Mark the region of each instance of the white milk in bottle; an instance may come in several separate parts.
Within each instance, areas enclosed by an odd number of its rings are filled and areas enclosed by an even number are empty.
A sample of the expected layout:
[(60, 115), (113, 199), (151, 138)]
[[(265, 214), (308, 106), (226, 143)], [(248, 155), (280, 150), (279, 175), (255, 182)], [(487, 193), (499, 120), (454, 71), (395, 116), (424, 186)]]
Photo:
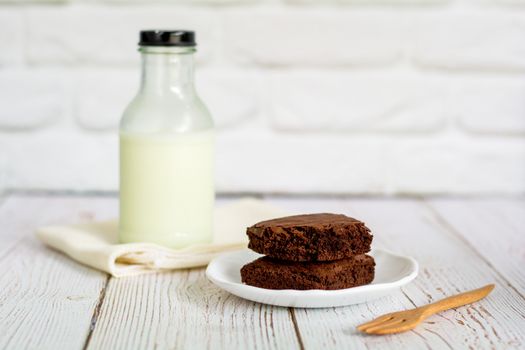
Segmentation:
[(213, 158), (214, 154), (214, 132), (212, 118), (195, 91), (193, 72), (193, 55), (195, 51), (195, 34), (189, 31), (141, 31), (139, 44), (142, 57), (142, 80), (140, 90), (124, 112), (120, 127), (120, 213), (119, 240), (124, 243), (133, 242), (152, 242), (176, 249), (198, 243), (209, 243), (212, 238), (212, 216), (214, 200)]

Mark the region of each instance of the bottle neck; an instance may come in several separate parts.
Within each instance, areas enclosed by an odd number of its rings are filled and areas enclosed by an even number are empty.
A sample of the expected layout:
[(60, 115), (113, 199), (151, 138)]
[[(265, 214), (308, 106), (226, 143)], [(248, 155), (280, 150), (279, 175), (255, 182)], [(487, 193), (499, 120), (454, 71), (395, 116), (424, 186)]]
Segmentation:
[(146, 46), (139, 49), (142, 55), (142, 75), (140, 92), (144, 94), (160, 96), (174, 94), (180, 97), (184, 97), (195, 94), (194, 83), (194, 65), (193, 54), (195, 51), (195, 47), (156, 47)]

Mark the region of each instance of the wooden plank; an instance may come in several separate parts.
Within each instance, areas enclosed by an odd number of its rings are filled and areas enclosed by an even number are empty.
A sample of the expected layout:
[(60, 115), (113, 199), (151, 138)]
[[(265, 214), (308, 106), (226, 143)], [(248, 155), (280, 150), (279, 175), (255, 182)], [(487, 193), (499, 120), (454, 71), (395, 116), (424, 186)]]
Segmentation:
[(148, 275), (131, 278), (111, 279), (96, 327), (87, 349), (270, 349), (294, 349), (300, 347), (288, 309), (253, 303), (236, 297), (219, 289), (206, 280), (203, 268), (176, 272)]
[(456, 229), (457, 233), (463, 237), (465, 241), (477, 251), (507, 279), (511, 285), (516, 287), (523, 296), (525, 292), (525, 199), (472, 199), (468, 200), (446, 199), (436, 199), (428, 202), (437, 213), (444, 223)]
[[(496, 247), (474, 245), (469, 239), (479, 230), (474, 226), (462, 227), (456, 222), (445, 222), (427, 207), (411, 200), (273, 200), (279, 205), (302, 212), (317, 211), (345, 212), (365, 220), (376, 234), (374, 244), (415, 256), (421, 264), (422, 274), (414, 283), (391, 297), (366, 304), (334, 309), (311, 310), (278, 308), (252, 303), (232, 296), (207, 282), (202, 269), (111, 280), (104, 291), (105, 275), (75, 263), (58, 253), (46, 249), (33, 238), (32, 231), (39, 225), (91, 219), (105, 219), (116, 214), (116, 200), (112, 198), (35, 198), (13, 197), (0, 207), (0, 348), (79, 348), (86, 343), (91, 319), (98, 321), (87, 346), (92, 349), (107, 348), (228, 348), (298, 348), (303, 343), (305, 348), (467, 348), (523, 347), (524, 299), (514, 290), (505, 288), (508, 279), (513, 285), (522, 278), (513, 262), (493, 255), (500, 252)], [(355, 331), (355, 325), (382, 313), (425, 303), (459, 291), (494, 281), (498, 286), (493, 295), (481, 303), (435, 316), (414, 332), (386, 337), (363, 336)], [(511, 227), (523, 227), (515, 217), (523, 213), (511, 203), (503, 212)], [(498, 229), (497, 220), (484, 222), (488, 231)], [(96, 306), (105, 290), (106, 296), (98, 312)], [(521, 238), (511, 234), (509, 248)], [(513, 252), (504, 255), (512, 259), (518, 257)], [(299, 329), (300, 340), (293, 326)]]
[[(391, 297), (364, 304), (340, 308), (313, 310), (298, 309), (294, 311), (301, 338), (306, 348), (372, 348), (376, 349), (407, 348), (500, 348), (519, 347), (525, 345), (525, 333), (524, 320), (525, 300), (513, 289), (507, 287), (507, 282), (468, 245), (437, 218), (427, 207), (416, 201), (410, 200), (369, 199), (343, 200), (298, 200), (272, 199), (273, 203), (297, 212), (342, 212), (361, 219), (375, 232), (374, 245), (416, 257), (420, 264), (421, 274), (415, 281)], [(476, 304), (444, 312), (429, 319), (414, 331), (390, 336), (367, 336), (354, 331), (358, 324), (384, 313), (403, 309), (415, 305), (422, 305), (462, 291), (479, 287), (488, 283), (496, 283), (496, 289), (488, 298)]]
[(80, 217), (89, 218), (98, 210), (103, 218), (108, 202), (103, 200), (88, 201), (78, 198), (14, 197), (9, 198), (0, 209), (0, 349), (82, 349), (89, 333), (93, 313), (107, 280), (106, 274), (99, 272), (76, 263), (62, 254), (44, 247), (32, 233), (38, 226), (51, 223), (73, 221)]

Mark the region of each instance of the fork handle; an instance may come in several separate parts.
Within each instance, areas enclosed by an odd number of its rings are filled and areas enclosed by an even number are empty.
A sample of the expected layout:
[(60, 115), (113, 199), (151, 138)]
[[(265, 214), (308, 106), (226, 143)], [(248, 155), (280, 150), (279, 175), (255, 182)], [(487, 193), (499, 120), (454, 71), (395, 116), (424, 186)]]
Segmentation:
[(494, 284), (490, 284), (481, 288), (458, 294), (438, 301), (423, 307), (425, 310), (425, 314), (428, 316), (435, 313), (453, 308), (469, 304), (482, 299), (485, 297), (494, 289), (495, 285)]

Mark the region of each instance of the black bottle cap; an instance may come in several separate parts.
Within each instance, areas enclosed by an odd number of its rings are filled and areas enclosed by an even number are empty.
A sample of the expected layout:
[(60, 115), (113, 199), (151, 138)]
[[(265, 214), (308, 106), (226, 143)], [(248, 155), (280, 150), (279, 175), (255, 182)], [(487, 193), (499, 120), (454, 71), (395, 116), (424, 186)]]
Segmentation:
[(193, 31), (179, 30), (144, 30), (140, 32), (140, 40), (138, 44), (141, 46), (172, 46), (189, 47), (196, 46), (195, 38), (195, 34)]

